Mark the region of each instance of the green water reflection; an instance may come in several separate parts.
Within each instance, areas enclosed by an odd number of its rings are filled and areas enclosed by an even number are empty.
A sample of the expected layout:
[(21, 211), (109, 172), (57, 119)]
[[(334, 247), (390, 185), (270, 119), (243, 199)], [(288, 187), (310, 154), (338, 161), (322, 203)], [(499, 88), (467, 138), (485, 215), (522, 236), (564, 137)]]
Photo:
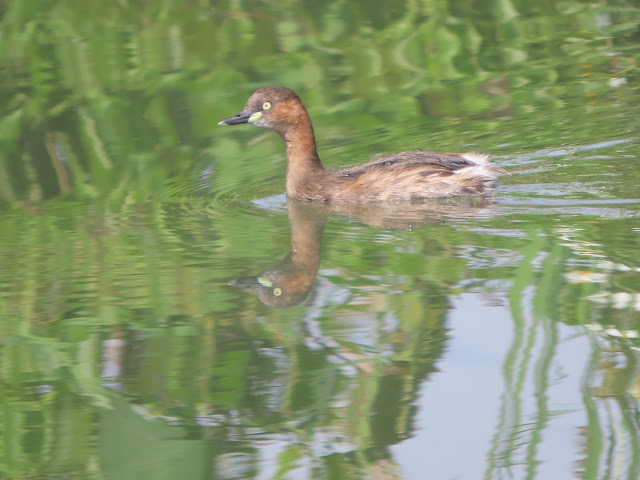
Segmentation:
[[(226, 479), (371, 478), (589, 478), (636, 479), (640, 473), (640, 339), (640, 195), (638, 91), (640, 47), (640, 11), (631, 1), (538, 3), (516, 1), (436, 2), (218, 2), (196, 1), (98, 2), (32, 0), (0, 3), (0, 381), (0, 478), (222, 478)], [(435, 150), (490, 152), (509, 172), (495, 198), (484, 202), (453, 201), (410, 207), (333, 209), (284, 200), (284, 148), (275, 134), (251, 128), (229, 132), (216, 122), (237, 109), (257, 86), (284, 84), (297, 90), (309, 108), (326, 166), (357, 164), (375, 154), (425, 147)]]

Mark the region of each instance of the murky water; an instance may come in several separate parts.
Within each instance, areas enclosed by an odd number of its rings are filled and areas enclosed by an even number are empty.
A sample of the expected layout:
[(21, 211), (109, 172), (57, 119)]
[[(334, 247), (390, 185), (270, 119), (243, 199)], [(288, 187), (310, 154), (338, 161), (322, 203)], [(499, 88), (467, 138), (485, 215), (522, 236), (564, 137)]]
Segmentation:
[[(576, 2), (539, 6), (523, 2), (476, 2), (473, 9), (444, 2), (254, 4), (150, 1), (137, 5), (40, 1), (10, 3), (3, 7), (0, 43), (1, 101), (0, 142), (0, 478), (363, 479), (637, 478), (640, 473), (640, 234), (639, 10), (630, 2)], [(420, 205), (325, 207), (284, 198), (285, 150), (276, 134), (251, 127), (218, 128), (217, 121), (238, 112), (255, 87), (281, 83), (298, 90), (314, 121), (320, 156), (328, 167), (359, 164), (377, 153), (416, 149), (489, 152), (507, 172), (494, 199), (447, 199)]]

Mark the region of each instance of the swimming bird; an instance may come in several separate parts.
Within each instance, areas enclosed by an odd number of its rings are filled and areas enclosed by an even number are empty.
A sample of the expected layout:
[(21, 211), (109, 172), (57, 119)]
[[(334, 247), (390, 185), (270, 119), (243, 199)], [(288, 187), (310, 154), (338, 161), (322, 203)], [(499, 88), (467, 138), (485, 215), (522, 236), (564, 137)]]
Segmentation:
[(338, 203), (392, 202), (465, 195), (484, 195), (492, 192), (497, 182), (497, 174), (506, 172), (490, 162), (488, 155), (474, 152), (461, 154), (429, 152), (421, 149), (377, 157), (365, 164), (343, 169), (325, 169), (318, 156), (314, 131), (310, 117), (299, 96), (291, 89), (281, 86), (259, 88), (250, 96), (243, 111), (220, 122), (219, 125), (250, 124), (275, 130), (285, 142), (288, 162), (286, 177), (286, 192), (289, 197), (310, 201)]

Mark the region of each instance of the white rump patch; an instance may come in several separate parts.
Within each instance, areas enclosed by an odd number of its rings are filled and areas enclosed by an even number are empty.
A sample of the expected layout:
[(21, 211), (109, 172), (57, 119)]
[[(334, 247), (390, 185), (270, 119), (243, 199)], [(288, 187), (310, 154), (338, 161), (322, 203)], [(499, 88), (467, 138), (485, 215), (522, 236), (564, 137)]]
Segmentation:
[(476, 177), (484, 177), (489, 180), (495, 180), (497, 177), (498, 170), (495, 166), (491, 164), (489, 155), (475, 152), (469, 152), (461, 155), (461, 156), (474, 164), (460, 169), (455, 172), (456, 174), (465, 178), (466, 179), (472, 179)]
[(490, 155), (476, 152), (468, 152), (461, 155), (464, 158), (478, 165), (488, 165), (489, 163)]

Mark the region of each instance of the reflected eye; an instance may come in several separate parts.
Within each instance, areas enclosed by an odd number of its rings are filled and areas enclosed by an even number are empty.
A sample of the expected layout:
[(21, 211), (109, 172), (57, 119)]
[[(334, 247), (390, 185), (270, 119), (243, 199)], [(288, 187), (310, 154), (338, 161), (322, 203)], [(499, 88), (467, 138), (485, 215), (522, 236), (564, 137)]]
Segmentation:
[[(282, 289), (278, 287), (277, 287), (273, 289), (273, 294), (277, 297), (281, 296), (282, 294)], [(266, 103), (268, 103), (267, 101)]]
[(267, 101), (263, 103), (262, 108), (264, 110), (269, 110), (271, 107), (271, 103)]

